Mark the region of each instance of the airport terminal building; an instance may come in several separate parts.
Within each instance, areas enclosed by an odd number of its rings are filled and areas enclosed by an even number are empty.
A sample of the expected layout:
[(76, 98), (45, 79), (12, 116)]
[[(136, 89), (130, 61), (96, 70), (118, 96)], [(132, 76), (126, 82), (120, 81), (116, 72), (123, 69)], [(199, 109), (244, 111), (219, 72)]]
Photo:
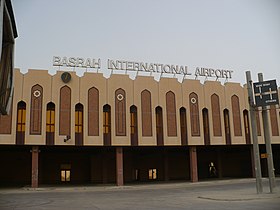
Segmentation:
[[(242, 87), (239, 83), (226, 82), (223, 86), (219, 81), (205, 81), (203, 85), (197, 80), (186, 79), (181, 83), (174, 78), (162, 78), (156, 82), (153, 77), (138, 76), (133, 80), (127, 75), (113, 74), (107, 79), (100, 73), (86, 72), (80, 77), (74, 72), (58, 71), (53, 76), (44, 70), (30, 70), (24, 75), (17, 68), (14, 72), (14, 91), (10, 115), (0, 115), (0, 160), (1, 164), (0, 185), (30, 185), (35, 188), (39, 185), (64, 183), (79, 184), (99, 184), (114, 183), (118, 185), (135, 182), (185, 180), (193, 182), (204, 179), (221, 178), (254, 177), (254, 168), (252, 138), (250, 127), (248, 96), (246, 86)], [(279, 134), (280, 120), (279, 105), (270, 106), (269, 115), (272, 147), (274, 157), (275, 175), (280, 174), (280, 138)], [(260, 144), (260, 154), (265, 153), (263, 126), (261, 112), (256, 111), (258, 140)], [(261, 158), (263, 176), (267, 174), (266, 159)]]

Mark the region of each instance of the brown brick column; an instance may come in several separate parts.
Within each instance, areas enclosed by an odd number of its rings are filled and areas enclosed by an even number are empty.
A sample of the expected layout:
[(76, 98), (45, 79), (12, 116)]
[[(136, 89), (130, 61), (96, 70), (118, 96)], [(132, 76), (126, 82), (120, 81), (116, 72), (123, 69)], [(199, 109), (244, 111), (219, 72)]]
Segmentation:
[(189, 148), (190, 160), (190, 177), (192, 182), (197, 182), (198, 180), (197, 162), (197, 155), (196, 146), (192, 146)]
[(124, 182), (123, 175), (123, 148), (121, 147), (116, 147), (116, 182), (117, 186), (123, 186)]
[(39, 151), (39, 147), (37, 146), (33, 146), (31, 151), (32, 153), (32, 170), (31, 177), (32, 175), (31, 180), (31, 187), (33, 188), (37, 188), (38, 186), (38, 163)]

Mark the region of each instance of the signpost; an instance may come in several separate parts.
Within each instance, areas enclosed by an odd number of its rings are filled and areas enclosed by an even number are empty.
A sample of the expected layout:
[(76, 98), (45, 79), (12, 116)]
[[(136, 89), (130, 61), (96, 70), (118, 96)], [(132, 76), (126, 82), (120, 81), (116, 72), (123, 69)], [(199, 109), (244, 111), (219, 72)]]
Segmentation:
[(262, 114), (264, 129), (264, 133), (266, 148), (267, 158), (268, 172), (269, 178), (270, 192), (272, 193), (274, 192), (275, 184), (275, 175), (274, 170), (273, 157), (271, 145), (271, 141), (270, 136), (271, 136), (269, 126), (269, 119), (268, 115), (269, 105), (274, 105), (279, 104), (278, 93), (277, 89), (276, 80), (267, 81), (263, 81), (263, 77), (262, 73), (259, 73), (258, 76), (259, 81), (258, 83), (254, 83), (254, 90), (259, 92), (255, 93), (256, 106), (261, 106), (262, 108)]
[(258, 141), (257, 130), (256, 115), (254, 103), (254, 95), (253, 95), (251, 75), (250, 71), (246, 71), (247, 86), (249, 103), (249, 110), (251, 122), (251, 126), (253, 141), (253, 150), (254, 156), (253, 154), (254, 160), (254, 167), (256, 179), (256, 189), (258, 194), (263, 192), (262, 181), (261, 167), (260, 162), (260, 158)]
[(275, 186), (275, 178), (273, 160), (272, 150), (271, 145), (269, 123), (268, 111), (270, 105), (274, 105), (279, 104), (277, 84), (276, 85), (276, 80), (263, 81), (263, 76), (261, 72), (258, 75), (259, 82), (253, 83), (252, 85), (251, 75), (249, 70), (246, 73), (248, 93), (249, 98), (250, 112), (252, 130), (253, 142), (254, 155), (257, 186), (257, 193), (261, 193), (262, 191), (261, 171), (260, 162), (260, 157), (258, 143), (257, 139), (256, 122), (256, 117), (255, 112), (259, 110), (255, 109), (258, 107), (262, 107), (262, 114), (264, 130), (264, 135), (266, 147), (266, 153), (261, 154), (261, 158), (267, 158), (268, 172), (269, 178), (270, 192), (273, 193)]

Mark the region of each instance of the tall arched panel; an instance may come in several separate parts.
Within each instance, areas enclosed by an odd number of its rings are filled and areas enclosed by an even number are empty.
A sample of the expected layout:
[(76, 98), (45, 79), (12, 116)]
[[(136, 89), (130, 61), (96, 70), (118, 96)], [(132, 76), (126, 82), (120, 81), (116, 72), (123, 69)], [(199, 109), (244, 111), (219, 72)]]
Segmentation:
[(211, 97), (211, 101), (212, 115), (213, 132), (214, 136), (222, 136), (221, 121), (220, 109), (219, 96), (217, 94), (213, 94)]
[(126, 136), (126, 95), (124, 90), (122, 89), (117, 89), (115, 92), (115, 122), (116, 136)]
[(167, 121), (167, 135), (170, 136), (177, 136), (177, 129), (176, 112), (176, 105), (175, 94), (171, 91), (170, 91), (166, 93), (166, 103)]
[(237, 136), (242, 136), (241, 119), (240, 109), (239, 100), (238, 96), (234, 95), (231, 97), (232, 109), (233, 122), (234, 128), (234, 135)]
[(194, 136), (200, 136), (200, 129), (199, 112), (199, 107), (198, 98), (197, 94), (193, 92), (189, 96), (190, 111), (191, 127), (191, 135)]
[(99, 134), (99, 92), (97, 88), (93, 87), (89, 89), (88, 94), (88, 135), (91, 136), (98, 136)]
[(279, 127), (278, 129), (279, 124), (278, 126), (277, 114), (275, 105), (271, 105), (270, 108), (270, 112), (269, 110), (270, 114), (271, 128), (271, 132), (272, 136), (279, 136)]
[(59, 135), (66, 135), (70, 136), (71, 134), (71, 89), (67, 86), (65, 86), (60, 89), (60, 99), (59, 118)]
[(151, 93), (147, 90), (145, 90), (141, 92), (141, 105), (142, 123), (142, 136), (152, 136), (152, 117), (151, 100)]
[(33, 135), (39, 135), (41, 134), (42, 122), (42, 107), (43, 93), (43, 89), (40, 85), (36, 84), (38, 85), (34, 85), (31, 90), (31, 94), (30, 113), (30, 134)]

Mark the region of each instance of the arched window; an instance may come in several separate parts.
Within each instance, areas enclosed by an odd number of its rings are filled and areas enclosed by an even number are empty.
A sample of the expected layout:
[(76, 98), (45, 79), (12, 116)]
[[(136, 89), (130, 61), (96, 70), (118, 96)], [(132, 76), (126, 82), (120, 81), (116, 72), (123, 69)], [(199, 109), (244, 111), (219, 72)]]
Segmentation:
[(245, 134), (246, 144), (250, 144), (250, 137), (251, 139), (250, 135), (250, 131), (249, 118), (248, 110), (244, 110), (243, 112), (244, 122)]
[(176, 105), (175, 94), (171, 91), (170, 91), (166, 93), (166, 103), (167, 121), (167, 135), (170, 136), (177, 136), (177, 130), (176, 113)]
[(110, 105), (107, 104), (103, 106), (103, 134), (104, 146), (110, 146), (111, 144), (111, 109)]
[(18, 145), (23, 145), (24, 143), (25, 137), (26, 119), (26, 103), (22, 101), (19, 101), (17, 105), (17, 122), (16, 143)]
[(34, 85), (31, 90), (31, 95), (30, 114), (30, 134), (33, 135), (41, 135), (42, 119), (42, 103), (43, 93), (43, 89), (40, 85), (36, 84), (38, 85)]
[(137, 107), (134, 105), (130, 107), (130, 125), (131, 141), (131, 145), (134, 146), (138, 146), (138, 131), (137, 114)]
[(99, 136), (99, 92), (97, 88), (93, 87), (89, 89), (88, 94), (88, 135), (91, 136)]
[(79, 146), (83, 145), (83, 105), (80, 103), (79, 103), (75, 105), (75, 145)]
[(54, 145), (54, 141), (55, 125), (55, 104), (51, 102), (50, 101), (47, 105), (46, 120), (46, 144), (49, 145)]
[(180, 119), (181, 135), (181, 143), (182, 145), (186, 145), (188, 144), (187, 131), (187, 126), (186, 109), (183, 107), (181, 107), (180, 110)]
[(211, 101), (212, 115), (213, 132), (214, 136), (222, 136), (221, 126), (221, 122), (220, 109), (219, 96), (215, 94), (214, 93), (211, 97)]
[(116, 136), (126, 136), (126, 95), (124, 90), (120, 88), (115, 91), (115, 122)]
[(141, 105), (142, 123), (142, 136), (152, 136), (152, 118), (151, 93), (147, 90), (143, 90), (141, 93)]
[(208, 109), (206, 108), (205, 107), (202, 111), (203, 119), (203, 125), (204, 137), (204, 141), (205, 145), (210, 145), (210, 136), (209, 121)]
[(159, 105), (155, 110), (156, 114), (156, 128), (157, 140), (157, 144), (158, 146), (162, 146), (164, 145), (163, 130), (163, 120), (162, 109)]
[(238, 96), (234, 95), (231, 97), (232, 109), (233, 122), (234, 128), (234, 135), (237, 136), (242, 136), (241, 122), (241, 118), (240, 109), (239, 100)]
[(279, 136), (279, 130), (278, 125), (277, 114), (275, 105), (271, 105), (270, 108), (270, 114), (271, 128), (272, 136)]
[(224, 109), (223, 113), (224, 115), (224, 126), (225, 130), (226, 144), (229, 145), (231, 144), (231, 138), (230, 123), (229, 113), (228, 109)]
[(59, 135), (63, 135), (70, 136), (71, 134), (71, 89), (67, 86), (65, 86), (60, 89), (60, 99), (59, 118)]
[(189, 96), (190, 111), (191, 127), (191, 132), (192, 136), (200, 136), (200, 128), (199, 113), (199, 109), (198, 98), (197, 94), (193, 92)]

